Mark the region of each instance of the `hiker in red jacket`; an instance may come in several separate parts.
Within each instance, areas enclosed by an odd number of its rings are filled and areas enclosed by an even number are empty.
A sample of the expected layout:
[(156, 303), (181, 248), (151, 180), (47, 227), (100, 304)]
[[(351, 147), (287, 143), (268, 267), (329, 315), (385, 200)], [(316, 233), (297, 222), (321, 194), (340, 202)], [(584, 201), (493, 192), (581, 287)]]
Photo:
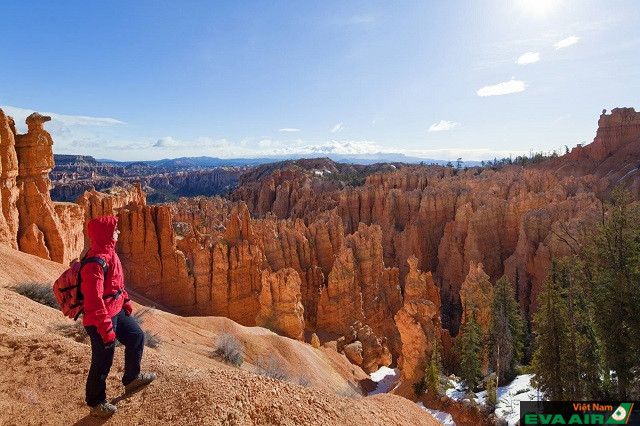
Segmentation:
[(99, 263), (89, 262), (81, 268), (81, 290), (84, 297), (84, 310), (83, 323), (91, 340), (92, 358), (86, 385), (86, 403), (91, 407), (90, 415), (100, 417), (108, 417), (117, 412), (117, 408), (106, 401), (106, 379), (111, 367), (114, 355), (116, 337), (125, 347), (125, 367), (122, 382), (125, 387), (125, 393), (129, 394), (142, 386), (147, 385), (157, 377), (155, 373), (144, 374), (140, 372), (140, 367), (144, 345), (144, 334), (137, 322), (131, 315), (133, 308), (124, 286), (123, 273), (121, 263), (115, 251), (115, 247), (119, 232), (117, 228), (118, 218), (113, 216), (106, 216), (91, 220), (88, 225), (88, 235), (91, 240), (91, 247), (86, 257), (98, 257), (106, 261), (107, 271), (106, 277), (103, 269)]

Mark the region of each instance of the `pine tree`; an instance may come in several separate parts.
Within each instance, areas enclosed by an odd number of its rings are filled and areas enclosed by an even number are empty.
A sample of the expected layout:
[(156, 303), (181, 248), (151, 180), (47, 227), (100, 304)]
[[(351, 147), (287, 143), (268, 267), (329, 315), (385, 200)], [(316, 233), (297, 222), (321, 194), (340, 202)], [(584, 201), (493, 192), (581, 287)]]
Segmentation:
[(503, 383), (514, 378), (516, 374), (516, 368), (523, 356), (525, 328), (517, 302), (515, 301), (513, 289), (507, 276), (503, 276), (494, 284), (491, 312), (490, 339), (490, 362), (495, 372), (499, 383)]
[(426, 387), (427, 391), (432, 392), (436, 395), (440, 395), (440, 376), (443, 370), (437, 340), (436, 345), (434, 350), (432, 354), (428, 365), (425, 372), (425, 377)]
[(486, 379), (486, 393), (485, 404), (489, 407), (491, 411), (494, 411), (498, 403), (497, 395), (496, 380), (495, 374), (490, 374)]
[(587, 297), (589, 293), (584, 264), (579, 258), (573, 256), (562, 259), (557, 262), (558, 276), (558, 282), (563, 291), (562, 295), (566, 302), (568, 324), (567, 325), (568, 340), (564, 352), (566, 363), (565, 393), (566, 399), (573, 400), (594, 398), (601, 394), (603, 386), (601, 378), (603, 374), (601, 358), (601, 344), (597, 336), (593, 319), (594, 313), (589, 305)]
[(536, 376), (537, 387), (543, 391), (548, 399), (557, 400), (576, 400), (601, 398), (603, 386), (602, 379), (604, 373), (601, 368), (600, 345), (595, 332), (592, 313), (586, 297), (588, 288), (583, 265), (580, 259), (572, 256), (558, 261), (552, 258), (552, 268), (542, 291), (538, 296), (538, 310), (533, 320), (535, 339), (535, 350), (531, 366)]
[(484, 341), (481, 329), (476, 319), (476, 314), (474, 310), (470, 319), (463, 324), (461, 331), (460, 336), (456, 341), (457, 350), (460, 357), (460, 375), (466, 387), (470, 390), (476, 389), (478, 381), (482, 378), (482, 361), (484, 357)]
[(538, 310), (533, 318), (534, 332), (536, 337), (535, 344), (536, 348), (533, 356), (532, 367), (535, 374), (535, 386), (544, 393), (546, 398), (550, 400), (563, 400), (565, 395), (564, 380), (566, 373), (566, 364), (563, 355), (565, 351), (565, 344), (567, 337), (567, 309), (557, 277), (557, 271), (554, 263), (549, 277), (546, 281), (543, 290), (538, 296)]

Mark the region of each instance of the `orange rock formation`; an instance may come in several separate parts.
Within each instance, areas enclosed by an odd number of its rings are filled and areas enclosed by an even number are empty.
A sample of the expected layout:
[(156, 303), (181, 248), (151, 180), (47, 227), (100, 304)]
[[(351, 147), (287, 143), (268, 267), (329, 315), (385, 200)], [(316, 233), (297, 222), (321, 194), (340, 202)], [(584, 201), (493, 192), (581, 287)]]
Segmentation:
[(285, 268), (275, 272), (263, 271), (260, 296), (259, 300), (260, 310), (256, 320), (256, 324), (270, 329), (293, 339), (303, 340), (305, 327), (304, 316), (304, 309), (301, 302), (300, 283), (300, 278), (297, 272), (290, 268)]
[(491, 307), (493, 296), (493, 287), (488, 276), (484, 271), (481, 263), (476, 264), (471, 262), (468, 274), (461, 287), (460, 295), (462, 306), (462, 315), (461, 322), (464, 323), (475, 313), (478, 323), (485, 334), (487, 334), (489, 330), (491, 318)]
[(16, 249), (18, 248), (17, 239), (19, 220), (17, 205), (16, 205), (19, 194), (16, 182), (16, 178), (18, 174), (18, 162), (15, 147), (15, 127), (12, 119), (6, 116), (0, 108), (0, 202), (2, 213), (0, 216), (0, 244), (4, 244)]
[(0, 239), (13, 247), (25, 252), (66, 264), (77, 258), (83, 248), (82, 209), (77, 205), (69, 203), (52, 203), (49, 193), (50, 185), (48, 174), (53, 166), (52, 138), (42, 125), (51, 118), (35, 113), (27, 117), (28, 133), (23, 135), (17, 134), (12, 120), (0, 112), (0, 177), (3, 218), (0, 222)]

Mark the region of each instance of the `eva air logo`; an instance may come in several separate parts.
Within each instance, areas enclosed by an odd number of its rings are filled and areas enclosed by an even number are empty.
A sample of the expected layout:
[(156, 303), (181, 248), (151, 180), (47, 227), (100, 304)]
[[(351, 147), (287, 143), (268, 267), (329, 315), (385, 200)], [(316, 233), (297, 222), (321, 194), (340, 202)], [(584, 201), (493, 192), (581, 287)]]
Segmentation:
[(609, 419), (606, 424), (627, 424), (629, 417), (633, 407), (633, 403), (622, 403), (614, 412)]

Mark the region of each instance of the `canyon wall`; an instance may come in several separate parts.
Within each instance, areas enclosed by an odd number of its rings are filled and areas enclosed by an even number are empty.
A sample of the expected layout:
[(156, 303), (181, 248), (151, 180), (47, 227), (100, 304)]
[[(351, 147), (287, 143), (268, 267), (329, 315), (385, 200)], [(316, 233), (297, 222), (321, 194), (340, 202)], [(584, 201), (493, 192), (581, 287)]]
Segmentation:
[(18, 173), (18, 161), (15, 149), (15, 125), (12, 118), (6, 116), (4, 112), (0, 108), (0, 202), (2, 209), (2, 214), (0, 214), (0, 244), (4, 244), (9, 246), (14, 249), (18, 248), (17, 238), (19, 223), (19, 218), (17, 206), (17, 201), (19, 194), (16, 180)]
[[(585, 234), (601, 212), (601, 198), (616, 181), (593, 174), (572, 176), (541, 169), (512, 167), (501, 171), (401, 165), (370, 169), (340, 165), (324, 158), (313, 160), (262, 166), (240, 178), (241, 185), (228, 199), (217, 197), (181, 198), (178, 202), (149, 206), (141, 183), (103, 192), (87, 191), (73, 203), (51, 202), (48, 173), (53, 165), (51, 137), (42, 126), (48, 119), (36, 113), (28, 118), (29, 133), (17, 135), (10, 119), (0, 113), (1, 195), (0, 242), (64, 264), (77, 257), (85, 244), (82, 230), (90, 218), (117, 214), (121, 233), (117, 246), (128, 287), (181, 315), (222, 315), (246, 326), (261, 325), (295, 339), (305, 339), (305, 332), (318, 332), (324, 341), (369, 372), (397, 360), (407, 378), (418, 377), (434, 350), (440, 350), (445, 363), (450, 362), (452, 339), (469, 308), (477, 307), (480, 326), (488, 327), (487, 306), (492, 284), (505, 273), (510, 279), (521, 307), (529, 318), (537, 310), (536, 298), (548, 273), (552, 259), (575, 251), (572, 241)], [(606, 161), (621, 150), (639, 160), (635, 112), (616, 110), (603, 118), (589, 157)], [(353, 187), (345, 180), (363, 183)]]
[[(478, 305), (480, 325), (486, 329), (491, 286), (504, 273), (510, 278), (523, 311), (530, 317), (536, 310), (536, 296), (545, 280), (553, 257), (568, 255), (573, 249), (569, 241), (585, 233), (601, 210), (600, 196), (612, 182), (593, 176), (562, 176), (534, 169), (512, 168), (499, 172), (488, 170), (454, 170), (442, 167), (405, 166), (366, 177), (365, 185), (354, 187), (326, 178), (327, 168), (318, 160), (310, 170), (276, 168), (251, 174), (231, 197), (239, 201), (202, 197), (182, 200), (147, 211), (147, 206), (137, 206), (141, 219), (123, 220), (123, 224), (139, 223), (140, 230), (125, 235), (119, 247), (125, 263), (133, 265), (127, 271), (132, 286), (183, 314), (224, 315), (244, 325), (266, 325), (290, 337), (301, 338), (303, 330), (328, 332), (341, 339), (336, 348), (349, 356), (353, 363), (371, 368), (385, 361), (385, 350), (405, 367), (408, 375), (418, 374), (428, 356), (437, 346), (450, 359), (451, 337), (464, 319), (463, 308)], [(134, 269), (140, 262), (152, 264), (157, 273), (142, 275)], [(141, 234), (150, 245), (127, 243)], [(124, 209), (117, 214), (132, 214), (130, 209)]]
[(214, 195), (223, 194), (236, 185), (239, 177), (249, 167), (220, 167), (208, 170), (167, 171), (163, 169), (149, 166), (145, 167), (96, 165), (70, 165), (56, 166), (50, 175), (54, 186), (51, 191), (51, 198), (57, 201), (72, 201), (88, 190), (106, 190), (115, 186), (125, 186), (133, 184), (140, 184), (148, 195), (153, 203), (165, 202), (183, 196)]

